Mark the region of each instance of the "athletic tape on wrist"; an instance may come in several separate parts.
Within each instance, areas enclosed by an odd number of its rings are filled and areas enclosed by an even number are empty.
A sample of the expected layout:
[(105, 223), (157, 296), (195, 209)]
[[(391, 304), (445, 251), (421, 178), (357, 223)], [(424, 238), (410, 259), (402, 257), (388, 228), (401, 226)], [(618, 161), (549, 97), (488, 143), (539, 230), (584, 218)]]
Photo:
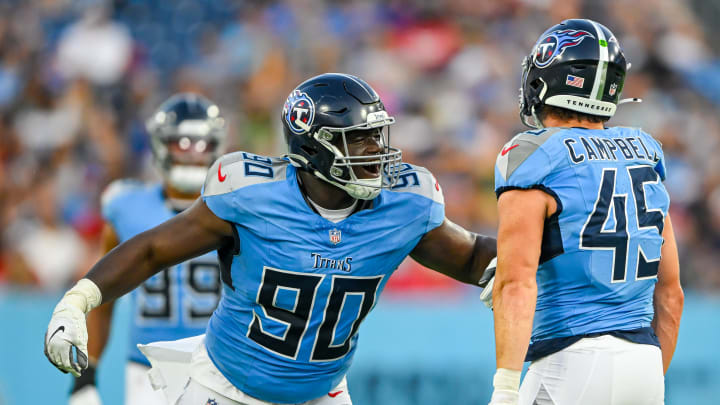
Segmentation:
[(96, 284), (87, 278), (83, 278), (77, 282), (75, 286), (68, 291), (64, 296), (62, 300), (66, 304), (74, 306), (85, 313), (100, 305), (102, 301), (102, 295)]
[(518, 391), (520, 383), (521, 371), (499, 368), (501, 369), (497, 369), (493, 379), (493, 385), (495, 389)]

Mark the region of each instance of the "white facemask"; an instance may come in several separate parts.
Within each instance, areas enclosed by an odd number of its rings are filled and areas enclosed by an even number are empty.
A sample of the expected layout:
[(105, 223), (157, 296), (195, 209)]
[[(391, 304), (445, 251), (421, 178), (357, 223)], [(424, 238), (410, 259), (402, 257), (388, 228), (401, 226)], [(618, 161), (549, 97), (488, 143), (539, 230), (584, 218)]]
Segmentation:
[(359, 179), (355, 181), (362, 184), (355, 184), (349, 183), (342, 185), (336, 184), (341, 188), (345, 190), (351, 197), (364, 200), (371, 200), (375, 198), (380, 194), (382, 182), (381, 176), (376, 178), (366, 179)]
[(186, 193), (198, 193), (200, 192), (205, 181), (208, 169), (203, 166), (172, 165), (167, 174), (167, 180), (169, 185), (181, 192)]

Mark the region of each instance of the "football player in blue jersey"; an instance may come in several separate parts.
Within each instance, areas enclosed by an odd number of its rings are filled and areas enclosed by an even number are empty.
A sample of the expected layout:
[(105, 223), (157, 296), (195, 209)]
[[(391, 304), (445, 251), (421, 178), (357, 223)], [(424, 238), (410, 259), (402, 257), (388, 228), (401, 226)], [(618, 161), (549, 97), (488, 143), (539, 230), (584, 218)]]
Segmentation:
[[(189, 92), (173, 96), (163, 103), (147, 122), (154, 160), (163, 178), (162, 183), (146, 184), (131, 180), (114, 181), (102, 196), (102, 212), (105, 222), (102, 237), (103, 248), (107, 253), (120, 243), (169, 219), (190, 206), (199, 195), (209, 166), (223, 153), (226, 135), (225, 123), (216, 105), (204, 97)], [(174, 266), (168, 266), (133, 291), (129, 349), (126, 370), (126, 404), (161, 403), (165, 401), (162, 392), (153, 390), (147, 376), (149, 363), (135, 345), (161, 340), (173, 340), (202, 334), (221, 294), (220, 274), (216, 253), (208, 253)], [(95, 386), (95, 368), (107, 342), (112, 318), (114, 300), (99, 307), (88, 316), (89, 340), (88, 344), (89, 366), (82, 376), (75, 379), (69, 405), (85, 405), (100, 404), (100, 399)]]
[[(347, 74), (323, 74), (301, 83), (287, 98), (281, 117), (289, 153), (282, 159), (238, 152), (221, 157), (209, 170), (201, 198), (192, 207), (170, 220), (123, 243), (99, 261), (83, 279), (67, 293), (55, 309), (46, 334), (46, 352), (50, 361), (63, 371), (80, 374), (86, 365), (85, 313), (126, 293), (163, 268), (213, 250), (218, 250), (224, 288), (222, 299), (190, 358), (190, 377), (176, 403), (181, 404), (282, 404), (351, 405), (345, 377), (356, 349), (360, 324), (374, 306), (390, 275), (408, 255), (428, 267), (468, 284), (477, 284), (496, 251), (495, 239), (468, 232), (445, 218), (442, 190), (428, 169), (401, 162), (401, 152), (389, 145), (389, 126), (394, 122), (375, 91), (361, 79)], [(149, 354), (151, 362), (163, 362)]]
[[(493, 291), (497, 369), (491, 404), (552, 404), (557, 405), (664, 404), (664, 378), (676, 345), (684, 295), (680, 286), (678, 254), (668, 209), (670, 199), (662, 182), (667, 174), (661, 144), (639, 128), (605, 127), (604, 123), (615, 113), (623, 86), (628, 64), (616, 37), (604, 26), (588, 19), (563, 21), (543, 33), (530, 54), (523, 62), (520, 112), (523, 122), (535, 128), (511, 138), (497, 157), (495, 172), (499, 217), (497, 270)], [(518, 387), (524, 360), (532, 362), (520, 388)]]

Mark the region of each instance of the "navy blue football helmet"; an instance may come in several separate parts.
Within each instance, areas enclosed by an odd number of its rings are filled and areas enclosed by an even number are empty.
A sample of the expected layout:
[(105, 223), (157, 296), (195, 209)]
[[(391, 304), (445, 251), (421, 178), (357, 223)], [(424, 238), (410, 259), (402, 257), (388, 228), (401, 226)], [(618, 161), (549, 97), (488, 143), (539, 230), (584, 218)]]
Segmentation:
[[(531, 54), (524, 58), (520, 96), (520, 112), (522, 123), (539, 129), (542, 125), (536, 114), (539, 106), (548, 105), (596, 116), (609, 118), (613, 116), (618, 105), (626, 101), (619, 98), (622, 91), (628, 65), (622, 49), (616, 38), (608, 28), (594, 21), (586, 19), (571, 19), (562, 22), (550, 28), (542, 34), (534, 46)], [(531, 116), (534, 122), (527, 121)]]
[(161, 104), (146, 122), (146, 127), (151, 139), (151, 147), (154, 159), (166, 183), (179, 191), (190, 193), (196, 193), (200, 191), (205, 179), (208, 167), (223, 154), (227, 135), (226, 124), (217, 105), (203, 96), (191, 93), (180, 93), (173, 96)]
[[(282, 111), (282, 120), (285, 138), (288, 146), (288, 156), (293, 164), (344, 190), (355, 199), (374, 199), (384, 187), (389, 188), (397, 182), (399, 168), (401, 161), (401, 150), (389, 146), (389, 126), (395, 122), (394, 118), (388, 115), (380, 98), (370, 85), (358, 77), (346, 74), (326, 73), (312, 78), (297, 86), (289, 95)], [(379, 129), (382, 134), (380, 142), (382, 151), (378, 154), (370, 156), (351, 156), (348, 150), (346, 133), (350, 131)], [(379, 165), (379, 175), (375, 178), (366, 179), (357, 177), (351, 167)]]

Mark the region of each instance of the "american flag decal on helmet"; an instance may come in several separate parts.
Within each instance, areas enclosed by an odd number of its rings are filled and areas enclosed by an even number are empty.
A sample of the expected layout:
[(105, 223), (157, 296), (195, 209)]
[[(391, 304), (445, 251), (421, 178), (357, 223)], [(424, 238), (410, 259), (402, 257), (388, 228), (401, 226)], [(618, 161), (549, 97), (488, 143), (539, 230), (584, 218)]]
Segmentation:
[(573, 86), (571, 87), (583, 88), (584, 84), (584, 78), (577, 76), (571, 75), (567, 75), (566, 80), (566, 85)]

